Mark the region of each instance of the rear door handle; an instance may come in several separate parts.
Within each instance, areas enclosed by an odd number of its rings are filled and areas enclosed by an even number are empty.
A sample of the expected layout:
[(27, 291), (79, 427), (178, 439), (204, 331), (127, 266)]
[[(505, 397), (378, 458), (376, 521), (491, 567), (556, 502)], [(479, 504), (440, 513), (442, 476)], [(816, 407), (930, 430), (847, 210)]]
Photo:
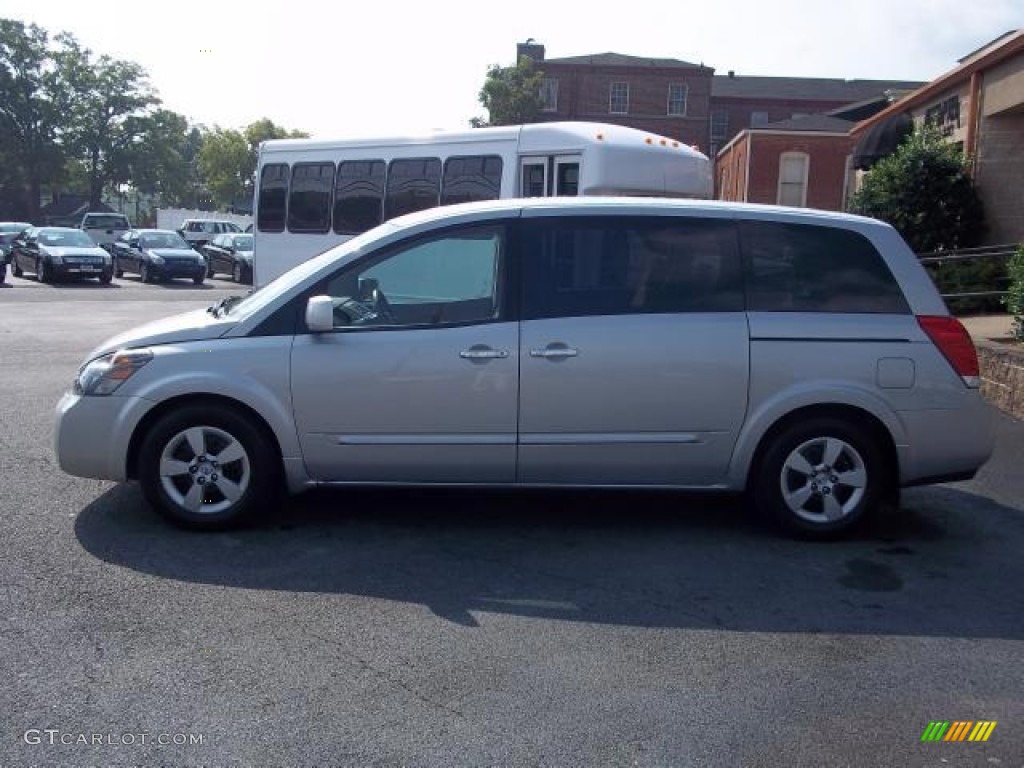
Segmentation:
[(484, 345), (474, 345), (474, 346), (460, 352), (460, 357), (464, 359), (474, 360), (495, 359), (502, 359), (507, 358), (509, 353), (505, 350), (497, 350)]
[(579, 352), (577, 349), (569, 347), (563, 344), (555, 345), (553, 344), (543, 349), (533, 349), (529, 351), (530, 356), (536, 358), (559, 359), (578, 356)]

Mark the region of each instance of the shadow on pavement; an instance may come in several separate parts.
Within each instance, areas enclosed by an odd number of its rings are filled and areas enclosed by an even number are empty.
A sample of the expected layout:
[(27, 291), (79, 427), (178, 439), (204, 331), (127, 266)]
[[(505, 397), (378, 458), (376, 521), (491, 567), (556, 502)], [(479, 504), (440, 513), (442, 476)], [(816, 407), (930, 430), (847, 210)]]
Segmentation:
[(663, 493), (358, 489), (312, 493), (288, 501), (278, 515), (252, 528), (227, 533), (197, 534), (170, 528), (147, 508), (136, 485), (115, 486), (79, 513), (75, 531), (84, 549), (104, 561), (168, 579), (237, 588), (356, 595), (426, 605), (441, 618), (475, 627), (474, 613), (487, 612), (618, 625), (784, 633), (805, 632), (1024, 639), (1024, 558), (1020, 557), (1024, 520), (1018, 511), (950, 486), (906, 491), (901, 512), (872, 524), (850, 541), (814, 544), (781, 538), (749, 520), (740, 500)]

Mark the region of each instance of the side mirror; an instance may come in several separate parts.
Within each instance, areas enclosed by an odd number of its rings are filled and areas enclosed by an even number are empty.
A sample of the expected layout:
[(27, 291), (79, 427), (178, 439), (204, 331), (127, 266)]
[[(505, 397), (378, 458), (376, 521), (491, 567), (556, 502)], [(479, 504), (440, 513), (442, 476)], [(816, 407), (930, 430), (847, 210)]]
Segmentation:
[(312, 297), (308, 300), (305, 315), (306, 324), (310, 332), (321, 333), (333, 330), (334, 326), (333, 301), (330, 296), (322, 295)]

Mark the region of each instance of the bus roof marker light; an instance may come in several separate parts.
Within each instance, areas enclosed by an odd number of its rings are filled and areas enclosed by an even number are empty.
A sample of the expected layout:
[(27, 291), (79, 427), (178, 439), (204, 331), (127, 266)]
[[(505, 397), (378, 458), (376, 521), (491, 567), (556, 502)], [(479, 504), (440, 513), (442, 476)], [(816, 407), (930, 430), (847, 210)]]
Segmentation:
[(663, 139), (660, 142), (661, 146), (667, 146), (667, 140)]
[(604, 140), (604, 134), (602, 133), (597, 133), (596, 135), (596, 139), (599, 140)]
[(645, 143), (649, 145), (651, 145), (653, 144), (653, 140), (650, 136), (645, 139)]

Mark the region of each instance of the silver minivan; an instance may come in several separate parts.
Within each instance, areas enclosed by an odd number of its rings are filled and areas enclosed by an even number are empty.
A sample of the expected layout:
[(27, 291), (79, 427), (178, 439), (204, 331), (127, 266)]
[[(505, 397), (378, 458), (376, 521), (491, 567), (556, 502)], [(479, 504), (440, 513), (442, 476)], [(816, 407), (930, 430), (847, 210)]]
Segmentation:
[(993, 443), (990, 411), (979, 395), (979, 367), (973, 344), (901, 237), (885, 223), (842, 214), (751, 205), (654, 199), (551, 198), (453, 205), (398, 218), (301, 265), (254, 293), (144, 326), (111, 339), (90, 353), (57, 410), (56, 451), (62, 469), (77, 476), (139, 482), (149, 502), (173, 522), (198, 529), (233, 525), (279, 499), (278, 491), (348, 484), (412, 484), (704, 489), (748, 492), (752, 504), (794, 533), (822, 537), (840, 534), (860, 522), (898, 487), (970, 478), (989, 457)]

